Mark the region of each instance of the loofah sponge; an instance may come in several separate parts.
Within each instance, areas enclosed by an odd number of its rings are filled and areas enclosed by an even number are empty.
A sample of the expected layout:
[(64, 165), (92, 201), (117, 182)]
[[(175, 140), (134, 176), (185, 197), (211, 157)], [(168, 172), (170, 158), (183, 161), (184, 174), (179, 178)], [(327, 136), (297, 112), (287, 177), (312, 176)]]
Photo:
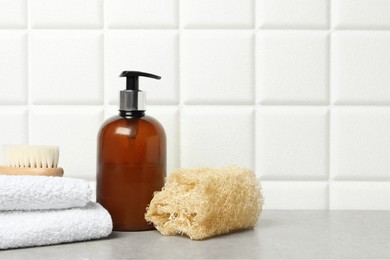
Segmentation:
[(261, 212), (262, 208), (263, 199), (261, 191), (260, 182), (250, 170), (237, 167), (226, 167), (221, 169), (203, 168), (179, 169), (170, 174), (162, 191), (156, 192), (149, 206), (145, 215), (146, 220), (153, 223), (156, 228), (164, 235), (171, 235), (184, 234), (195, 240), (201, 240), (206, 238), (223, 234), (236, 230), (249, 229), (254, 227)]

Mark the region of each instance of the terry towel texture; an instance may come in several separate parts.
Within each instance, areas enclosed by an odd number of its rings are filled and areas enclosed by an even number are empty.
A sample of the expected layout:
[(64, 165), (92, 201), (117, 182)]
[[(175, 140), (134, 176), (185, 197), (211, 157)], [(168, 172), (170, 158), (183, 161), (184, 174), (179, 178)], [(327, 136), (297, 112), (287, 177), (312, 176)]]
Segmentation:
[(221, 169), (203, 168), (179, 169), (169, 175), (162, 191), (156, 192), (145, 215), (146, 220), (152, 222), (157, 229), (164, 235), (170, 235), (185, 234), (192, 239), (199, 240), (231, 232), (231, 231), (243, 229), (249, 229), (255, 226), (262, 209), (263, 200), (260, 183), (253, 172), (247, 169), (236, 167), (226, 167)]
[(72, 178), (60, 177), (32, 176), (14, 176), (0, 175), (0, 210), (31, 210), (54, 209), (63, 209), (77, 207), (84, 207), (90, 200), (92, 192), (87, 181)]
[(112, 222), (111, 217), (107, 211), (100, 205), (90, 201), (92, 192), (87, 181), (72, 178), (37, 176), (0, 176), (0, 249), (47, 245), (70, 242), (96, 239), (108, 236), (112, 230)]
[(109, 214), (100, 204), (89, 202), (86, 207), (63, 210), (24, 211), (12, 211), (0, 212), (0, 249), (46, 245), (85, 240), (96, 239), (108, 236), (112, 230), (112, 222)]

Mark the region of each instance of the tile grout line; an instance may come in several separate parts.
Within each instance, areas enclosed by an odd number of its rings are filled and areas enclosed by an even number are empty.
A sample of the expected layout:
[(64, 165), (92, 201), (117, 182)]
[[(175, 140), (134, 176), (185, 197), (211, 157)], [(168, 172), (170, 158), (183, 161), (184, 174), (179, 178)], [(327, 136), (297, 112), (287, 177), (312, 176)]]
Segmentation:
[(27, 25), (26, 29), (27, 41), (26, 52), (27, 50), (26, 60), (27, 58), (27, 65), (26, 63), (27, 70), (26, 75), (27, 79), (26, 84), (27, 82), (27, 140), (27, 144), (31, 144), (31, 135), (32, 130), (31, 123), (31, 113), (32, 105), (31, 94), (32, 90), (31, 81), (31, 75), (32, 75), (31, 71), (32, 65), (31, 38), (32, 34), (31, 25), (31, 1), (29, 0), (27, 1), (26, 2), (26, 7)]
[(182, 140), (182, 110), (183, 106), (182, 101), (183, 103), (182, 76), (182, 68), (181, 64), (182, 56), (182, 17), (181, 19), (182, 11), (182, 4), (181, 0), (177, 0), (177, 20), (178, 42), (177, 60), (178, 80), (178, 103), (177, 107), (178, 107), (178, 148), (178, 156), (179, 158), (177, 162), (178, 164), (178, 168), (182, 168), (182, 146), (181, 148)]
[(102, 107), (103, 113), (102, 123), (103, 123), (106, 117), (106, 112), (108, 109), (108, 105), (106, 91), (105, 77), (106, 69), (105, 61), (106, 57), (106, 34), (107, 30), (106, 26), (106, 22), (105, 15), (106, 17), (105, 10), (106, 0), (102, 0), (102, 14), (101, 12), (102, 18), (102, 45), (102, 52), (101, 56), (102, 60), (102, 87), (103, 103)]
[(252, 0), (253, 6), (253, 13), (252, 11), (253, 19), (253, 34), (252, 45), (253, 43), (252, 49), (253, 53), (252, 58), (252, 69), (253, 87), (252, 85), (253, 91), (253, 99), (252, 103), (253, 117), (253, 123), (252, 127), (253, 135), (253, 144), (252, 148), (253, 154), (252, 169), (255, 174), (257, 178), (260, 178), (260, 174), (257, 171), (257, 148), (256, 150), (257, 142), (257, 113), (256, 109), (257, 95), (257, 82), (256, 78), (257, 64), (256, 59), (257, 61), (257, 49), (256, 45), (257, 45), (256, 37), (257, 33), (256, 34), (257, 22), (257, 7), (256, 0)]
[(328, 38), (328, 89), (328, 138), (327, 143), (328, 141), (327, 148), (328, 148), (327, 155), (327, 172), (328, 176), (327, 185), (327, 209), (330, 210), (331, 206), (331, 192), (330, 188), (331, 182), (332, 148), (332, 64), (332, 8), (332, 0), (329, 0), (328, 5), (328, 20), (329, 18), (328, 33), (329, 35)]

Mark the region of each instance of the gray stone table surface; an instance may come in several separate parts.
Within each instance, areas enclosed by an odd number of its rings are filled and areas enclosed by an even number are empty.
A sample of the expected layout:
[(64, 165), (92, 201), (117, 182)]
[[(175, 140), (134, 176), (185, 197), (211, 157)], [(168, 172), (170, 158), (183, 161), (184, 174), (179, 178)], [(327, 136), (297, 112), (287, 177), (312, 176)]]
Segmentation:
[(130, 232), (113, 232), (108, 239), (57, 245), (0, 251), (0, 259), (158, 259), (297, 259), (390, 259), (390, 211), (334, 211), (300, 210), (264, 210), (259, 222), (255, 229), (230, 234), (202, 241), (192, 241), (186, 237), (174, 236), (170, 237), (161, 235), (158, 231)]

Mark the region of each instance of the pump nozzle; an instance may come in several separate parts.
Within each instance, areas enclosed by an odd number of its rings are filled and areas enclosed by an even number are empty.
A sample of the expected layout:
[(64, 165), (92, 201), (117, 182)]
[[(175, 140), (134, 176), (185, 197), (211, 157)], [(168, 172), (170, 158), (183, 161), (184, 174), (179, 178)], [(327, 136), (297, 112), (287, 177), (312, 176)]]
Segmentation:
[(152, 78), (157, 79), (161, 79), (161, 77), (153, 74), (137, 71), (123, 71), (120, 76), (121, 77), (126, 77), (127, 79), (126, 86), (126, 90), (133, 90), (138, 91), (139, 89), (139, 78), (140, 76)]
[(139, 90), (139, 78), (140, 76), (152, 78), (157, 79), (161, 79), (161, 77), (153, 74), (137, 71), (123, 71), (120, 75), (120, 77), (127, 77), (126, 86), (126, 90), (122, 90), (120, 93), (120, 111), (145, 111), (144, 92)]

